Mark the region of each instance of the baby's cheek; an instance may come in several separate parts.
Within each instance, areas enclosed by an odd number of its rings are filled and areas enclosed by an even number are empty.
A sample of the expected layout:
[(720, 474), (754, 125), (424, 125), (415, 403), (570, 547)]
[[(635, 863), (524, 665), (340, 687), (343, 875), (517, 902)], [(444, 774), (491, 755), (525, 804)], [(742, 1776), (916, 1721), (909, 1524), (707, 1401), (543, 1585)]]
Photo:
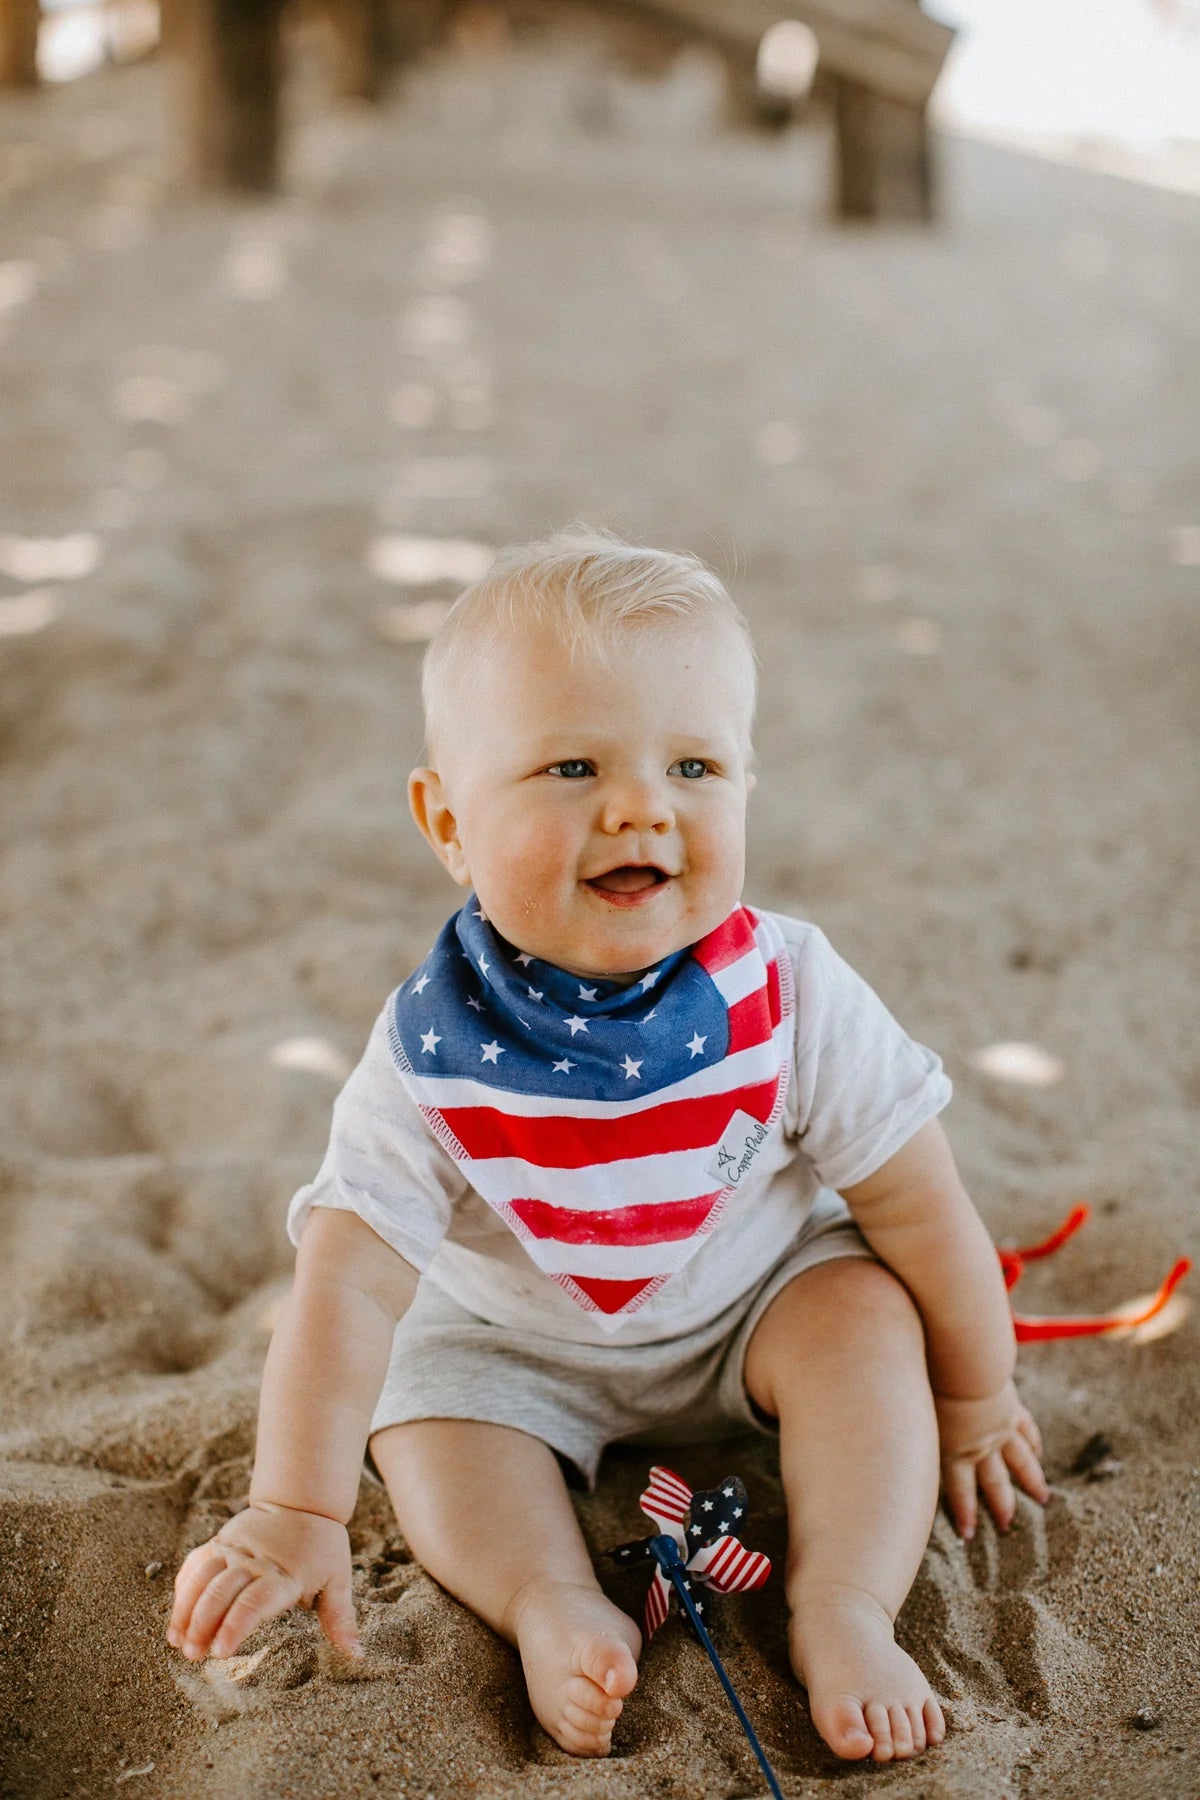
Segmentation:
[(523, 829), (507, 833), (495, 865), (496, 887), (502, 893), (505, 911), (530, 922), (554, 907), (560, 899), (568, 855), (561, 831), (556, 831), (552, 824), (526, 824)]

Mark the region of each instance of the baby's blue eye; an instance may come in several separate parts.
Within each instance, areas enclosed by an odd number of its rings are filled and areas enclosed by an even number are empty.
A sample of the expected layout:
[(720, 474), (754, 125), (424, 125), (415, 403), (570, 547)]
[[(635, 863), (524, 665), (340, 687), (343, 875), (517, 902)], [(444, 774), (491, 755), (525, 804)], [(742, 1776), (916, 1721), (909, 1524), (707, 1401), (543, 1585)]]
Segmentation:
[(569, 759), (549, 766), (548, 773), (559, 775), (566, 779), (575, 780), (586, 776), (591, 773), (591, 764), (582, 759)]
[(674, 765), (674, 769), (687, 780), (694, 780), (702, 778), (708, 771), (708, 764), (700, 759), (682, 759)]

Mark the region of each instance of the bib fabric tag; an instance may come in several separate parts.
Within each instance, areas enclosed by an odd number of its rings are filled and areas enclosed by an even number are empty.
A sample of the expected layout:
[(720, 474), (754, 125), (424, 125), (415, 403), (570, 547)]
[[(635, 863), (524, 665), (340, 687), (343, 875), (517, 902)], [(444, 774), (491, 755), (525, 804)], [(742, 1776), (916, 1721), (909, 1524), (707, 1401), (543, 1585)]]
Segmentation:
[(734, 1114), (715, 1150), (713, 1158), (707, 1165), (707, 1172), (723, 1187), (737, 1187), (741, 1185), (769, 1136), (769, 1127), (745, 1112), (738, 1109)]

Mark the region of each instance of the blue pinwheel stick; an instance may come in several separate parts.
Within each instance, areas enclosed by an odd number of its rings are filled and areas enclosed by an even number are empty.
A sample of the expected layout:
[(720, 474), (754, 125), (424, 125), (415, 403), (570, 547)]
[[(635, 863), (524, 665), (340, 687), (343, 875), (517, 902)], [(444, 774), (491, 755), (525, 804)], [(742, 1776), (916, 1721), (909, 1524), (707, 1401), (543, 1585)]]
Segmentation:
[(691, 1629), (709, 1657), (767, 1781), (773, 1800), (785, 1800), (779, 1783), (723, 1665), (703, 1619), (704, 1603), (696, 1596), (696, 1582), (722, 1593), (760, 1588), (771, 1571), (766, 1555), (746, 1550), (735, 1533), (747, 1510), (746, 1489), (738, 1477), (725, 1477), (714, 1489), (693, 1493), (680, 1476), (662, 1466), (655, 1466), (638, 1504), (658, 1528), (655, 1535), (629, 1543), (607, 1553), (622, 1565), (646, 1558), (656, 1564), (644, 1611), (647, 1639), (667, 1617), (671, 1591), (675, 1592)]

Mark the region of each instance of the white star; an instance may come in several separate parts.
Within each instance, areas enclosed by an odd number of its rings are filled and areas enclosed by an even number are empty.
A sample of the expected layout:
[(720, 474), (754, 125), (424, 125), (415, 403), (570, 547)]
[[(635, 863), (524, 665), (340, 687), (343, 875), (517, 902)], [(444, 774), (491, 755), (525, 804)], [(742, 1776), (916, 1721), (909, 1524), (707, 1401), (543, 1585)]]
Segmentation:
[(734, 1493), (734, 1488), (731, 1486), (722, 1490), (724, 1497), (733, 1497)]
[(643, 992), (648, 992), (655, 984), (659, 978), (660, 971), (652, 970), (642, 977), (640, 982), (640, 986)]
[(597, 989), (580, 985), (578, 997), (580, 1001), (595, 1001), (597, 998)]
[(486, 959), (486, 955), (481, 955), (478, 960), (478, 965), (482, 974), (487, 975), (490, 969), (490, 966)]
[(714, 1501), (706, 1500), (702, 1502), (704, 1510), (709, 1511), (713, 1510)]
[(728, 1532), (729, 1528), (728, 1522), (723, 1520), (718, 1524), (718, 1531), (722, 1533)]
[(481, 1002), (476, 998), (470, 997), (467, 1001), (468, 1007), (481, 1013), (483, 1009)]
[(436, 1054), (436, 1045), (442, 1041), (441, 1037), (432, 1030), (421, 1035), (422, 1053)]
[(568, 1027), (573, 1038), (580, 1031), (587, 1032), (587, 1023), (580, 1016), (576, 1015), (569, 1018), (564, 1021)]
[(569, 1073), (575, 1065), (565, 1057), (553, 1063), (553, 1072), (560, 1072)]
[(733, 1517), (738, 1518), (742, 1517), (743, 1509), (739, 1507), (733, 1509)]
[(697, 1536), (701, 1535), (701, 1528), (697, 1525), (695, 1525), (690, 1528), (690, 1535)]
[(627, 1055), (622, 1065), (627, 1079), (640, 1078), (640, 1070), (643, 1059), (635, 1060)]
[(529, 986), (527, 990), (528, 996), (536, 1002), (542, 1002), (544, 998), (544, 993)]
[(489, 1044), (485, 1045), (481, 1044), (482, 1057), (480, 1061), (497, 1064), (499, 1055), (504, 1053), (503, 1047), (499, 1045), (498, 1040), (494, 1040)]
[(706, 1040), (706, 1036), (702, 1036), (695, 1032), (692, 1039), (687, 1046), (693, 1058), (703, 1053)]
[(426, 986), (428, 986), (431, 978), (428, 974), (422, 974), (413, 984), (413, 992), (416, 994), (422, 994)]
[(531, 963), (533, 959), (531, 955), (527, 953), (519, 953), (516, 958), (517, 962), (525, 968)]

